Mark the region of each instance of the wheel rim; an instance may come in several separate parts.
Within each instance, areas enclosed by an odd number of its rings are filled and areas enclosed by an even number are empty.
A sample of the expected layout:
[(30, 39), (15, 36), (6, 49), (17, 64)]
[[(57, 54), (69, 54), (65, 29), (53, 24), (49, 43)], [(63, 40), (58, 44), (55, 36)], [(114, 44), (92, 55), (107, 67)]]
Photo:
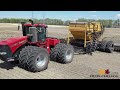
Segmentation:
[(37, 60), (37, 67), (41, 67), (44, 66), (47, 60), (46, 59), (48, 58), (44, 56), (46, 55), (41, 54), (37, 57), (36, 62)]
[(69, 61), (71, 60), (73, 55), (72, 56), (72, 51), (70, 50), (69, 49), (66, 53), (66, 60)]

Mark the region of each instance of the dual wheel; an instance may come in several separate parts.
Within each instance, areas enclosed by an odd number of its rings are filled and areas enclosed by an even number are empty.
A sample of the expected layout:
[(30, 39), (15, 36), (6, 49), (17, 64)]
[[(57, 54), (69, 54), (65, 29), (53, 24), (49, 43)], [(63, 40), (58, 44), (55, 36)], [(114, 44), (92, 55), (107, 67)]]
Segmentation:
[(99, 45), (99, 50), (105, 52), (112, 53), (114, 50), (114, 45), (113, 41), (101, 41)]
[(49, 61), (50, 60), (62, 63), (64, 64), (72, 62), (74, 54), (74, 50), (72, 46), (71, 45), (67, 45), (63, 43), (61, 43), (57, 44), (54, 48), (51, 49), (50, 56), (48, 53), (46, 49), (34, 46), (27, 46), (21, 50), (19, 56), (18, 61), (19, 59), (19, 65), (20, 67), (28, 70), (28, 71), (35, 72), (43, 71), (43, 70), (47, 69)]

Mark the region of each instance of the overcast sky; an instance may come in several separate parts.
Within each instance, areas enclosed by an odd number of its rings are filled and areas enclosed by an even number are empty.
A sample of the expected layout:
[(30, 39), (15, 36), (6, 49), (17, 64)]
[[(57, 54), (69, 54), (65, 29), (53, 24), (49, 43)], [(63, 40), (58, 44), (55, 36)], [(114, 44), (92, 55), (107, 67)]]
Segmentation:
[[(33, 11), (33, 17), (39, 19), (44, 18), (42, 17), (47, 18), (55, 19), (70, 20), (75, 20), (79, 18), (95, 19), (116, 19), (120, 18), (120, 11)], [(32, 11), (0, 11), (0, 18), (32, 18)]]

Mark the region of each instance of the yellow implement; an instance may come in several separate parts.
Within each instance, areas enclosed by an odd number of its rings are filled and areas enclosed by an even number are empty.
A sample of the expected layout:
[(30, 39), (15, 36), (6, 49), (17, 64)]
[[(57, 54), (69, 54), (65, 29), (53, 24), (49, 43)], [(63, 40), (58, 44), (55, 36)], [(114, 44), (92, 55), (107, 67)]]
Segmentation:
[(69, 28), (67, 40), (68, 45), (69, 43), (72, 39), (79, 39), (84, 41), (84, 47), (86, 47), (86, 43), (88, 42), (92, 42), (90, 41), (93, 40), (93, 36), (92, 33), (95, 32), (100, 34), (100, 36), (103, 30), (103, 25), (99, 22), (70, 22), (69, 24)]

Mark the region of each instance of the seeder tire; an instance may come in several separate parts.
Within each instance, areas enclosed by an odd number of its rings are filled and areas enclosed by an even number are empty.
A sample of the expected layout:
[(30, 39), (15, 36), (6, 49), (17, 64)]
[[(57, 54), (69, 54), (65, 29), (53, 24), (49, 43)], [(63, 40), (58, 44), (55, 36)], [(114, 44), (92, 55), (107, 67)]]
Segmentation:
[(113, 41), (108, 41), (106, 47), (106, 52), (111, 53), (114, 51), (114, 45)]
[(114, 49), (114, 51), (119, 52), (120, 52), (120, 46), (115, 46)]
[(107, 41), (102, 41), (100, 44), (100, 48), (99, 46), (100, 51), (101, 51), (105, 52), (107, 43)]

